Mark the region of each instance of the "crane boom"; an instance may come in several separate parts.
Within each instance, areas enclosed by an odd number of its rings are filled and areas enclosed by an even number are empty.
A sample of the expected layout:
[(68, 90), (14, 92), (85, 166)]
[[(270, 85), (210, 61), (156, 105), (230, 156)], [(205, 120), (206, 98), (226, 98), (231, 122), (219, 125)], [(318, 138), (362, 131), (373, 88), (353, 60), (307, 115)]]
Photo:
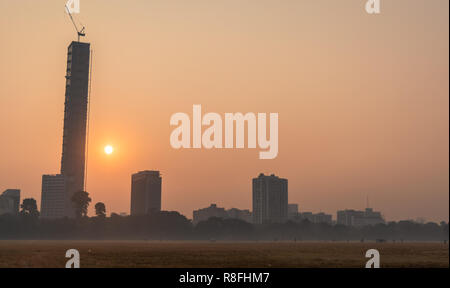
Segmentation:
[(68, 7), (65, 5), (67, 12), (72, 22), (77, 33), (78, 38), (78, 42), (80, 41), (80, 37), (84, 37), (86, 35), (84, 31), (85, 31), (85, 27), (83, 26), (81, 30), (79, 30)]

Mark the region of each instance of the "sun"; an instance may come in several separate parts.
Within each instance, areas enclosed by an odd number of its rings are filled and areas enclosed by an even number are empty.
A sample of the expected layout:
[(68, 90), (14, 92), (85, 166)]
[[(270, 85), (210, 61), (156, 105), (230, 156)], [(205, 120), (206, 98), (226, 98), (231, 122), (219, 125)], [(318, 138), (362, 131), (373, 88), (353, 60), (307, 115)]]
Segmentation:
[(114, 149), (111, 145), (108, 145), (104, 147), (104, 152), (109, 155), (113, 153)]

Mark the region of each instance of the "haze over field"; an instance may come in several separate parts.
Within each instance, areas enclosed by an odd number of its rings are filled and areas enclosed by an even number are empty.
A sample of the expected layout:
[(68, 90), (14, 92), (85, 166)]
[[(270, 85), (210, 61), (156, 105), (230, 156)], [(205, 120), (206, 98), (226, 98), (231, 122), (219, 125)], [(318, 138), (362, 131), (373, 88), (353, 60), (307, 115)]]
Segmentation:
[(305, 267), (312, 268), (341, 268), (345, 267), (364, 268), (367, 260), (364, 253), (369, 249), (377, 248), (381, 254), (381, 267), (398, 268), (448, 268), (448, 245), (441, 243), (386, 243), (382, 244), (370, 243), (292, 242), (220, 242), (216, 243), (202, 242), (100, 241), (19, 241), (0, 241), (0, 267), (20, 267), (59, 268), (64, 267), (67, 260), (65, 253), (68, 248), (77, 248), (82, 256), (80, 260), (81, 268), (101, 267), (168, 268), (172, 267), (183, 268), (282, 268), (292, 267), (299, 268)]
[[(389, 220), (423, 217), (435, 221), (448, 220), (449, 210), (449, 57), (449, 2), (445, 0), (407, 0), (383, 1), (381, 15), (367, 15), (362, 0), (334, 1), (330, 0), (277, 1), (273, 0), (225, 1), (192, 0), (148, 1), (119, 1), (81, 0), (81, 14), (76, 16), (85, 26), (94, 53), (87, 189), (93, 202), (104, 201), (108, 212), (129, 212), (131, 174), (140, 170), (153, 169), (162, 171), (162, 209), (179, 211), (190, 218), (193, 210), (214, 203), (224, 207), (251, 208), (251, 179), (261, 172), (274, 173), (289, 180), (289, 203), (298, 203), (301, 211), (322, 211), (334, 214), (337, 209), (365, 207), (366, 199)], [(73, 27), (64, 11), (65, 0), (0, 0), (0, 133), (0, 189), (22, 188), (22, 198), (32, 197), (40, 201), (42, 174), (59, 173), (61, 154), (67, 45), (76, 38)], [(279, 116), (279, 153), (274, 160), (258, 160), (259, 149), (225, 150), (173, 150), (168, 138), (173, 129), (169, 124), (171, 115), (177, 112), (192, 113), (192, 104), (200, 104), (205, 113), (246, 112), (277, 112)], [(113, 147), (113, 153), (105, 154), (105, 145)]]

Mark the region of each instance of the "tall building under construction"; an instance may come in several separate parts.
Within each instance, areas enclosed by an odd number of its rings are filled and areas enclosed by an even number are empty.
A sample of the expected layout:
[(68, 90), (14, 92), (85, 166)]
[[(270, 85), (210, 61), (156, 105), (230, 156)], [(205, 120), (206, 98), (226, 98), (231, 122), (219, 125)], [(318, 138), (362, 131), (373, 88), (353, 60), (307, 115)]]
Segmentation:
[[(66, 77), (65, 96), (64, 123), (62, 153), (60, 174), (54, 175), (44, 175), (42, 184), (41, 213), (42, 217), (49, 217), (53, 218), (64, 217), (75, 217), (73, 206), (71, 199), (73, 193), (84, 189), (85, 173), (86, 144), (88, 113), (89, 80), (90, 64), (90, 44), (77, 41), (73, 41), (68, 48)], [(58, 186), (53, 184), (58, 182)]]

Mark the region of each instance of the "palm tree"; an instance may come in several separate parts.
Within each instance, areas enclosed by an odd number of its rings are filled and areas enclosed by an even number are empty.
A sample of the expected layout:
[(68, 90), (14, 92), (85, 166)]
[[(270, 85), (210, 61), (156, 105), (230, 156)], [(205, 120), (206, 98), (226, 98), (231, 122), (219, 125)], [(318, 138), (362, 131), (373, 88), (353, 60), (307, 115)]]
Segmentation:
[(72, 196), (71, 200), (75, 209), (75, 214), (77, 218), (79, 218), (87, 216), (87, 213), (89, 205), (92, 199), (89, 197), (89, 193), (85, 191), (79, 191), (75, 192)]

